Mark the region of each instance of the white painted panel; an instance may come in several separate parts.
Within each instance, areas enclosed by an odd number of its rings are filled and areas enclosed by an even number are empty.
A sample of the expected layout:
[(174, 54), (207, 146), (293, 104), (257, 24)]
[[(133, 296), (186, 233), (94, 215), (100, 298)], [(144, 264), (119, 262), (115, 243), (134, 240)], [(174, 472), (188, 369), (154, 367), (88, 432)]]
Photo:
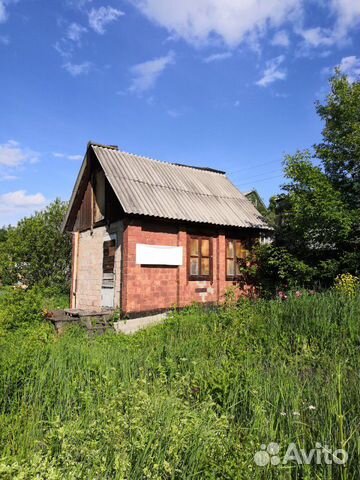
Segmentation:
[(147, 265), (160, 265), (181, 266), (183, 263), (183, 247), (165, 246), (154, 245), (140, 244), (136, 244), (136, 264)]
[(114, 306), (114, 288), (110, 288), (102, 287), (101, 292), (102, 301), (102, 305), (100, 306), (104, 307), (113, 308)]

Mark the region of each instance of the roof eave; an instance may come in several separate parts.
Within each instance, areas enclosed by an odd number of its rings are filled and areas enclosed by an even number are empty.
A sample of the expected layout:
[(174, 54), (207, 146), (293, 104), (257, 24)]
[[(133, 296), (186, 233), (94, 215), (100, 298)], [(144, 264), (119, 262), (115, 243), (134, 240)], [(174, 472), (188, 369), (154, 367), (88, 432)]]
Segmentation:
[(73, 208), (75, 199), (81, 182), (83, 176), (87, 165), (88, 154), (88, 150), (89, 150), (90, 145), (89, 143), (77, 177), (70, 199), (67, 211), (61, 226), (61, 232), (64, 233), (69, 230), (68, 229), (68, 224), (70, 215)]

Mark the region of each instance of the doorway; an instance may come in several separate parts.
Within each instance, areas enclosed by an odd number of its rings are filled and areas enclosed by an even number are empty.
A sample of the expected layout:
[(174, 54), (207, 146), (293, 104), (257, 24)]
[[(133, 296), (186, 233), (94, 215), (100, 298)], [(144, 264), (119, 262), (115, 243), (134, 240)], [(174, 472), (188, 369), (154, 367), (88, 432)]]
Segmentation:
[(102, 307), (107, 308), (114, 308), (115, 296), (115, 257), (117, 245), (117, 238), (116, 234), (111, 234), (105, 236), (103, 243), (103, 255), (102, 278), (102, 286), (101, 291)]

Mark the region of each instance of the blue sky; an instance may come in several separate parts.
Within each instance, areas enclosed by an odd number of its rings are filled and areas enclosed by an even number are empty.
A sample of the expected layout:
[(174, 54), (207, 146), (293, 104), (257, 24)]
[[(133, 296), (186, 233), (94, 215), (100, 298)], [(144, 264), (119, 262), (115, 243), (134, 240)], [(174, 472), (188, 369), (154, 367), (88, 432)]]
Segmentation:
[(124, 150), (168, 161), (224, 169), (243, 192), (256, 187), (265, 200), (279, 191), (282, 181), (281, 164), (284, 154), (309, 147), (320, 139), (321, 125), (315, 113), (314, 102), (327, 93), (329, 76), (337, 64), (353, 80), (360, 74), (360, 0), (0, 0), (0, 225), (11, 223), (41, 208), (56, 197), (69, 198), (88, 140), (117, 145)]

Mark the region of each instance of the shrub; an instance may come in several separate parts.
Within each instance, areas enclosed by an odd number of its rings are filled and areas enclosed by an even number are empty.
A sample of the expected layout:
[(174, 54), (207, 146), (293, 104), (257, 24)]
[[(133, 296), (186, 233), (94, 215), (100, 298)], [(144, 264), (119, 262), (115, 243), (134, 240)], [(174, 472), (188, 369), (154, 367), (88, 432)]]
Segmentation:
[(19, 287), (7, 287), (1, 291), (0, 300), (0, 328), (3, 332), (17, 330), (15, 329), (31, 326), (40, 322), (44, 317), (44, 311), (48, 310), (64, 308), (69, 305), (67, 295), (60, 293), (58, 288), (46, 288), (35, 287), (27, 290)]
[(349, 296), (354, 296), (358, 291), (360, 286), (360, 282), (359, 278), (355, 276), (348, 273), (337, 275), (335, 282), (335, 290), (344, 295)]

